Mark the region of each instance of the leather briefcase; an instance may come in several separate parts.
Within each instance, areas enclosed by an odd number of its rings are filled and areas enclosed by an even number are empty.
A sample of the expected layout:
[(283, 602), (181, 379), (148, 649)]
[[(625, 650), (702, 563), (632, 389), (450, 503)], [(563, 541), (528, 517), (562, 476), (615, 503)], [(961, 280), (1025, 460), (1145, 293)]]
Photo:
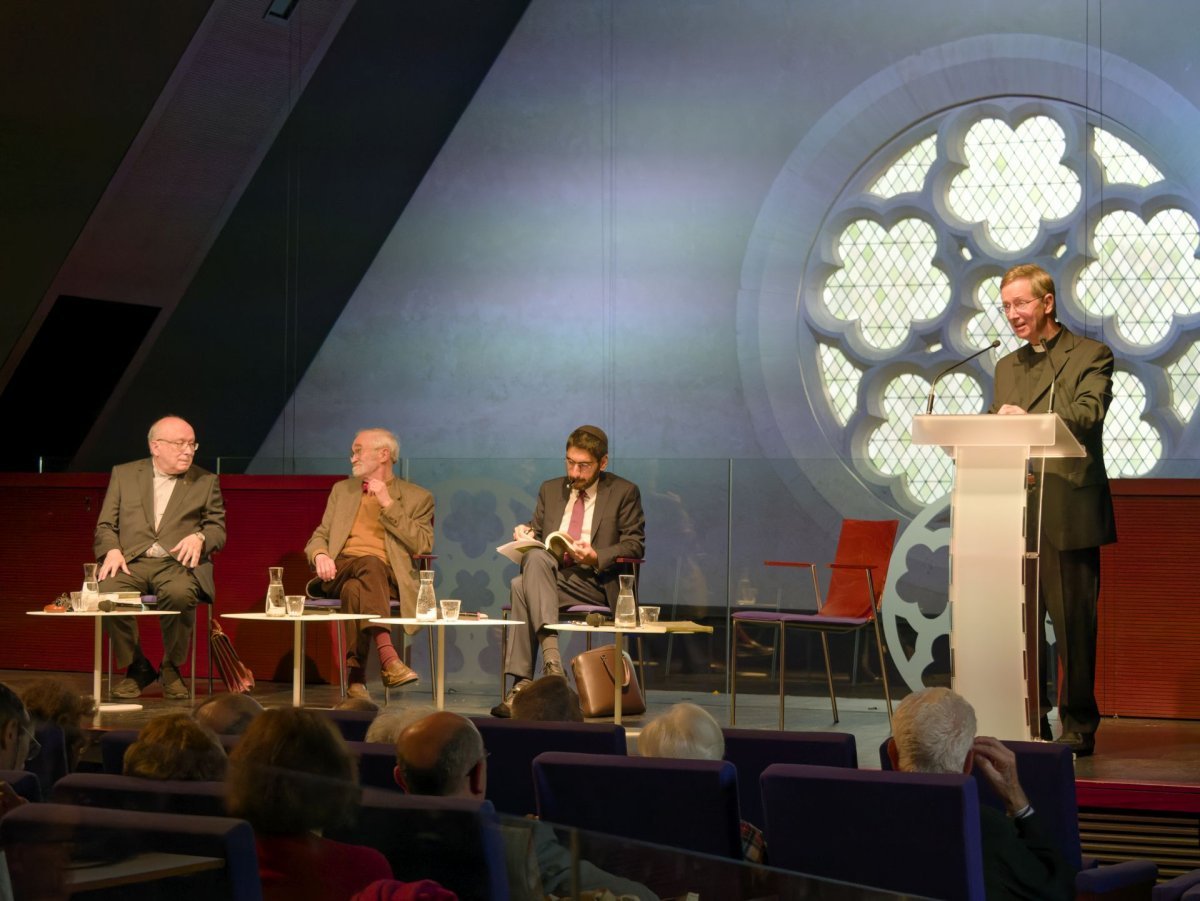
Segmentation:
[[(585, 717), (601, 717), (612, 716), (614, 712), (614, 691), (615, 645), (606, 645), (577, 655), (571, 663), (582, 710)], [(638, 683), (631, 658), (627, 652), (623, 652), (622, 713), (631, 715), (645, 712), (646, 705)]]

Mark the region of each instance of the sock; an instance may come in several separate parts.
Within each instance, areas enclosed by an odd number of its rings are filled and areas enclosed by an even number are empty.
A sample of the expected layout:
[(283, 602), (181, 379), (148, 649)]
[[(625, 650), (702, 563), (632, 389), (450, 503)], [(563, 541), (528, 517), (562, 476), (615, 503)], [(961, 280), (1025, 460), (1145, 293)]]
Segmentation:
[(558, 646), (558, 635), (549, 635), (540, 642), (543, 665), (553, 663), (561, 665), (561, 658)]
[(391, 635), (385, 630), (381, 630), (375, 634), (375, 642), (379, 656), (381, 668), (386, 668), (391, 662), (399, 659), (399, 656), (394, 647), (391, 640)]

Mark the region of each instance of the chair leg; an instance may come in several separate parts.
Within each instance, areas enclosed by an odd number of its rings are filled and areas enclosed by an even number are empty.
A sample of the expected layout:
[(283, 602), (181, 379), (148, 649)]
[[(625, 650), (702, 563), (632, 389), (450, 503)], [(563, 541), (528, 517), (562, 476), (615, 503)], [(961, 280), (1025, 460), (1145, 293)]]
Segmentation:
[(785, 709), (786, 655), (786, 631), (784, 625), (781, 621), (778, 625), (778, 634), (777, 639), (779, 650), (779, 709), (778, 730), (783, 731), (785, 727)]
[(648, 701), (648, 686), (646, 681), (643, 644), (642, 636), (639, 635), (636, 640), (638, 659), (638, 666), (640, 673), (641, 687), (644, 699)]
[(828, 642), (828, 638), (825, 632), (820, 632), (829, 692), (833, 713), (834, 723), (838, 723), (839, 719), (833, 683)]
[(208, 628), (206, 645), (207, 651), (207, 662), (208, 696), (212, 697), (214, 693), (214, 686), (212, 648), (211, 638), (212, 634), (212, 626), (215, 603), (209, 603), (207, 615), (208, 619)]
[(736, 688), (737, 668), (735, 631), (737, 623), (732, 621), (729, 632), (730, 638), (728, 645), (730, 650), (728, 671), (730, 676), (730, 695), (731, 699), (730, 714), (730, 726), (736, 726)]
[(890, 727), (893, 714), (893, 707), (889, 683), (883, 643), (878, 616), (876, 616), (873, 621), (880, 666), (880, 672), (883, 683)]
[(347, 695), (347, 671), (344, 638), (344, 623), (335, 621), (330, 624), (333, 630), (335, 638), (335, 644), (337, 649), (340, 686), (340, 695), (343, 700)]
[(189, 701), (194, 705), (196, 697), (196, 679), (197, 659), (196, 654), (198, 635), (196, 617), (193, 618), (193, 631), (191, 643), (190, 666), (190, 687), (189, 689), (190, 695)]

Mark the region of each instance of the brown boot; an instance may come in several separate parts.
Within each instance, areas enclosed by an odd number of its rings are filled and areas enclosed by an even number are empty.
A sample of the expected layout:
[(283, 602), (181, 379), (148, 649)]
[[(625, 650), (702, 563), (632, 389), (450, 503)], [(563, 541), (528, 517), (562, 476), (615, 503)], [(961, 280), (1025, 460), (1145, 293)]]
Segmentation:
[(419, 680), (419, 675), (400, 660), (396, 659), (385, 666), (380, 675), (386, 688), (392, 688), (416, 682)]

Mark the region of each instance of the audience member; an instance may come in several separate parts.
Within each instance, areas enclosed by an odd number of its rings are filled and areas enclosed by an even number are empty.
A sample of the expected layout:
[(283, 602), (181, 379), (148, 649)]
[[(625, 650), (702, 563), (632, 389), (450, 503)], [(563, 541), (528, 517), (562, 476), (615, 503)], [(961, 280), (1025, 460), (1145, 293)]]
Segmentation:
[[(485, 799), (487, 778), (487, 757), (481, 735), (473, 723), (464, 717), (447, 711), (438, 711), (408, 726), (396, 742), (397, 765), (395, 775), (397, 783), (409, 794)], [(573, 868), (570, 851), (560, 843), (551, 827), (539, 820), (508, 821), (501, 827), (505, 842), (510, 896), (514, 899), (540, 899), (547, 895), (570, 894)], [(641, 899), (655, 899), (655, 895), (643, 885), (606, 872), (587, 861), (578, 862), (580, 889), (586, 893), (608, 889), (618, 896), (631, 895)]]
[(197, 723), (218, 735), (230, 736), (243, 734), (253, 720), (264, 711), (262, 705), (251, 696), (240, 693), (224, 693), (209, 697), (193, 710), (192, 717)]
[(156, 717), (144, 725), (135, 740), (124, 753), (123, 775), (159, 780), (216, 781), (224, 779), (228, 758), (215, 734), (201, 726), (184, 713), (174, 713)]
[(65, 680), (60, 677), (44, 677), (29, 683), (23, 691), (22, 696), (27, 712), (35, 723), (52, 723), (61, 727), (65, 739), (68, 769), (74, 772), (87, 742), (87, 737), (83, 727), (85, 720), (90, 720), (97, 710), (95, 700), (89, 695), (81, 695)]
[(369, 726), (365, 735), (365, 742), (387, 744), (394, 747), (401, 732), (409, 725), (435, 712), (436, 708), (429, 705), (419, 705), (401, 708), (385, 708)]
[[(694, 704), (684, 702), (673, 705), (668, 711), (654, 719), (645, 726), (637, 740), (638, 753), (643, 757), (706, 760), (720, 761), (724, 756), (724, 736), (719, 724), (706, 710)], [(762, 829), (744, 820), (740, 823), (743, 856), (748, 862), (766, 863), (766, 847)]]
[(332, 709), (339, 710), (349, 710), (376, 713), (378, 713), (380, 709), (379, 705), (372, 700), (365, 697), (348, 696), (334, 705)]
[(976, 712), (964, 698), (947, 688), (928, 688), (907, 696), (894, 711), (893, 735), (888, 744), (888, 753), (895, 770), (928, 773), (967, 773), (987, 782), (1005, 803), (1007, 816), (985, 804), (980, 806), (981, 831), (986, 896), (991, 901), (1011, 898), (1068, 899), (1074, 897), (1074, 873), (1062, 858), (1019, 783), (1015, 754), (993, 737), (976, 737)]
[[(31, 719), (20, 697), (6, 685), (0, 682), (0, 770), (23, 770), (27, 760), (37, 754), (38, 746), (33, 736)], [(27, 802), (5, 782), (0, 782), (0, 815)]]
[(361, 795), (354, 761), (335, 725), (326, 716), (306, 708), (270, 708), (254, 720), (231, 753), (227, 781), (227, 806), (231, 815), (248, 820), (255, 829), (264, 901), (319, 901), (347, 899), (376, 880), (393, 878), (390, 865), (379, 850), (337, 842), (323, 837), (323, 830), (350, 818)]
[(551, 722), (583, 722), (584, 718), (578, 695), (563, 675), (546, 675), (535, 680), (515, 696), (511, 706), (513, 718), (519, 720)]

